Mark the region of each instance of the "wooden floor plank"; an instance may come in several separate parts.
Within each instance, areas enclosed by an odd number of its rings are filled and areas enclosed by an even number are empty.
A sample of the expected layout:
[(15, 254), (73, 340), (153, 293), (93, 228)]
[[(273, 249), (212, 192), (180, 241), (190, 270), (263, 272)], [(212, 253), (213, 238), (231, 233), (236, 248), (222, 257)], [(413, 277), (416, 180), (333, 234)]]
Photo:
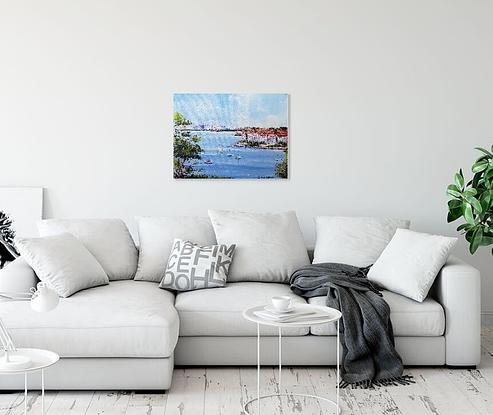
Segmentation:
[(226, 370), (223, 368), (207, 368), (205, 372), (205, 384), (204, 415), (228, 415), (235, 411), (240, 414), (242, 409), (241, 402), (241, 390), (239, 368), (229, 368)]
[[(250, 400), (257, 397), (257, 369), (253, 367), (240, 368), (242, 396), (242, 405), (243, 405)], [(278, 387), (273, 367), (264, 367), (261, 369), (260, 384), (260, 395), (278, 394)], [(262, 399), (261, 402), (260, 409), (262, 414), (276, 415), (280, 414), (283, 415), (282, 408), (282, 402), (278, 399)], [(258, 415), (256, 402), (255, 404), (249, 406), (250, 411), (250, 415)]]
[(173, 382), (168, 394), (166, 405), (166, 415), (204, 415), (205, 385), (206, 381), (204, 368), (197, 369), (192, 367), (191, 369), (175, 369), (173, 377)]
[(60, 391), (47, 412), (47, 415), (85, 415), (91, 403), (94, 393), (89, 391), (73, 391), (75, 392)]
[(15, 392), (13, 393), (4, 393), (0, 394), (0, 415), (12, 415), (14, 411), (16, 406), (19, 405), (24, 409), (23, 400), (23, 394)]
[(462, 394), (466, 396), (470, 402), (473, 408), (475, 408), (480, 415), (492, 415), (493, 411), (493, 382), (491, 382), (483, 375), (481, 371), (477, 369), (471, 370), (463, 370), (445, 369), (448, 377)]
[(94, 393), (87, 409), (86, 414), (95, 415), (125, 415), (128, 405), (130, 397), (130, 393), (126, 392), (101, 392), (99, 391)]
[[(309, 381), (314, 387), (315, 393), (320, 396), (336, 401), (336, 389), (337, 381), (336, 370), (333, 368), (312, 368), (307, 369), (309, 377)], [(353, 394), (351, 389), (340, 389), (340, 406), (342, 410), (345, 413), (356, 415), (361, 415), (361, 412)]]
[(164, 415), (166, 411), (167, 394), (163, 393), (143, 393), (134, 392), (130, 396), (128, 405), (126, 415)]
[(417, 369), (411, 369), (406, 372), (412, 374), (416, 383), (405, 387), (389, 388), (387, 389), (403, 414), (444, 415), (448, 415), (477, 414), (467, 398), (461, 394), (443, 370), (427, 368), (421, 368)]

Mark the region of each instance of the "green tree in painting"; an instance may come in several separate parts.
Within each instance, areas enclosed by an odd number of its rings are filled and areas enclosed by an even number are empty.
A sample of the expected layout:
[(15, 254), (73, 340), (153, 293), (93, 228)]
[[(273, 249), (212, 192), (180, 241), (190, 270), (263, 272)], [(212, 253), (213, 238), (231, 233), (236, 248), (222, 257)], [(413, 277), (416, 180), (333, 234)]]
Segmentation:
[(190, 163), (191, 161), (201, 159), (201, 154), (203, 150), (199, 144), (200, 140), (200, 137), (192, 135), (189, 131), (184, 130), (184, 127), (192, 123), (181, 114), (177, 112), (174, 115), (174, 178), (190, 178), (195, 176), (193, 167)]
[(276, 169), (276, 177), (281, 178), (287, 178), (288, 176), (288, 155), (286, 150), (284, 153), (284, 159), (278, 163), (277, 162)]

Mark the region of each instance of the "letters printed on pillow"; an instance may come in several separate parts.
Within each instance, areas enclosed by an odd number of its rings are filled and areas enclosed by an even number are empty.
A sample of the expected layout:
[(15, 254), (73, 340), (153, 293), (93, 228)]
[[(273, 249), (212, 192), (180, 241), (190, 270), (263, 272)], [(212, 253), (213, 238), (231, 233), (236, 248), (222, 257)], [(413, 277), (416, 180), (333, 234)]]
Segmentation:
[(160, 288), (181, 291), (187, 291), (199, 289), (221, 287), (225, 285), (230, 267), (233, 257), (236, 245), (219, 245), (201, 246), (185, 240), (179, 239), (174, 239), (172, 250), (168, 260), (164, 275), (159, 286)]

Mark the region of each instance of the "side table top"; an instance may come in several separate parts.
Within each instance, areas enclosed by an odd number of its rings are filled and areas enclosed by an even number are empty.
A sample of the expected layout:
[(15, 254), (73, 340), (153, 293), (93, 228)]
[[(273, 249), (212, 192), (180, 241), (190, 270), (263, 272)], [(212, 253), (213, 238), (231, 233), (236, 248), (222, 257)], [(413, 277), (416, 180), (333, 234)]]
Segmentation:
[(254, 313), (265, 309), (266, 305), (255, 306), (245, 310), (243, 313), (243, 317), (248, 320), (259, 324), (280, 327), (302, 327), (311, 326), (333, 322), (335, 322), (343, 316), (340, 311), (333, 308), (322, 306), (306, 304), (296, 304), (295, 306), (296, 310), (303, 310), (312, 311), (316, 310), (318, 314), (322, 314), (326, 316), (326, 318), (318, 318), (310, 320), (310, 316), (306, 316), (306, 319), (300, 318), (300, 320), (295, 322), (279, 322), (268, 320), (257, 315)]
[[(25, 348), (18, 348), (16, 352), (11, 352), (12, 355), (16, 353), (30, 358), (32, 362), (30, 367), (16, 370), (0, 370), (0, 374), (16, 374), (21, 373), (32, 372), (44, 369), (56, 363), (60, 358), (58, 354), (54, 352), (46, 350), (41, 349)], [(4, 355), (4, 351), (0, 351), (0, 359), (2, 359)]]

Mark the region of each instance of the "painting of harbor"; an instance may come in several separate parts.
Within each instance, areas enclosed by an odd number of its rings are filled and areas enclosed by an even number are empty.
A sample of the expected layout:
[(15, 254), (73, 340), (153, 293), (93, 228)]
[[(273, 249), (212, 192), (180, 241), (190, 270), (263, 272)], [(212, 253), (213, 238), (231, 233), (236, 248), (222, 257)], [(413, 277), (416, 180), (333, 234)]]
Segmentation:
[(288, 179), (288, 95), (275, 93), (261, 94), (181, 94), (174, 94), (174, 160), (173, 173), (175, 179)]

